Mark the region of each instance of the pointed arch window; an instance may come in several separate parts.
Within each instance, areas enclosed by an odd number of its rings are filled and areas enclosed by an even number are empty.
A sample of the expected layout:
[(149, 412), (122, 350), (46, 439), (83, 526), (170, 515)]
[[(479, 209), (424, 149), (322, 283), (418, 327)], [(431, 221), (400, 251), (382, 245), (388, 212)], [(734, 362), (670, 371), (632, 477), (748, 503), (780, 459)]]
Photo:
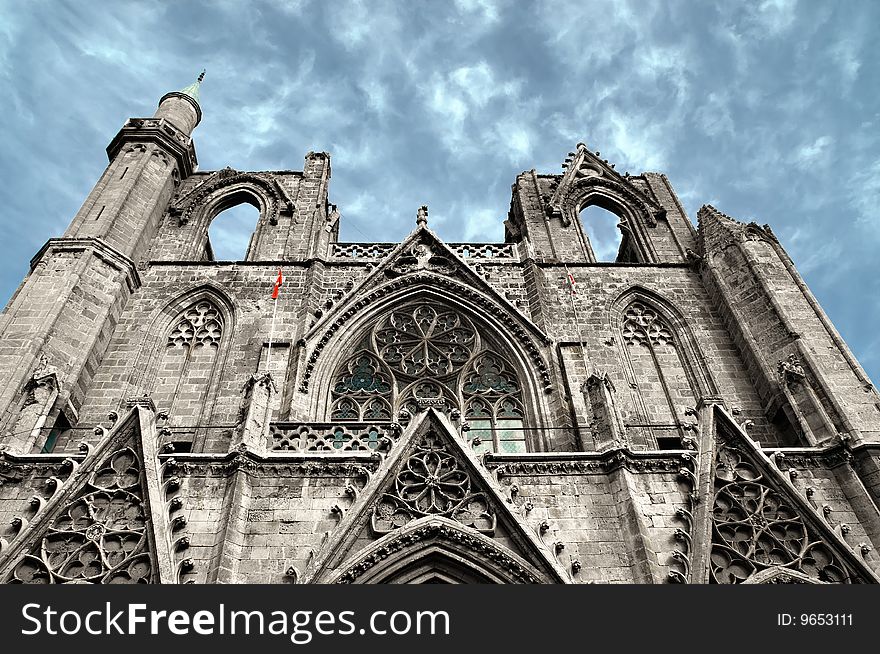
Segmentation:
[(627, 421), (627, 427), (632, 431), (636, 442), (646, 448), (675, 449), (681, 447), (681, 438), (684, 434), (682, 421), (685, 409), (696, 405), (695, 394), (674, 333), (666, 319), (657, 311), (641, 301), (631, 302), (624, 312), (621, 334), (633, 380), (635, 412)]
[(194, 432), (202, 417), (208, 395), (214, 381), (224, 327), (222, 312), (209, 300), (199, 300), (185, 310), (174, 320), (166, 338), (159, 365), (155, 391), (152, 396), (158, 407), (169, 411), (175, 428), (185, 433)]
[(618, 215), (593, 203), (582, 208), (579, 215), (584, 230), (587, 234), (595, 260), (599, 262), (610, 262), (621, 261), (620, 254), (622, 242), (622, 233), (619, 225), (621, 221)]
[(492, 353), (483, 353), (470, 364), (461, 388), (465, 399), (465, 415), (471, 427), (468, 437), (477, 452), (526, 452), (526, 443), (524, 425), (525, 412), (522, 403), (520, 386), (515, 374), (502, 358)]
[(250, 251), (254, 233), (260, 217), (260, 210), (256, 202), (247, 195), (243, 194), (233, 198), (231, 205), (223, 209), (212, 219), (208, 231), (208, 238), (206, 247), (208, 259), (222, 261), (242, 261), (247, 259)]
[(579, 212), (579, 218), (589, 241), (591, 253), (596, 262), (635, 263), (641, 262), (641, 258), (632, 233), (630, 220), (625, 217), (626, 213), (613, 203), (598, 199), (594, 201), (589, 200), (581, 208)]
[(357, 349), (357, 353), (342, 363), (338, 369), (331, 390), (329, 418), (333, 421), (366, 422), (397, 419), (401, 416), (412, 416), (429, 406), (445, 410), (461, 410), (470, 428), (466, 437), (478, 452), (527, 452), (526, 415), (520, 382), (512, 366), (496, 352), (492, 343), (482, 337), (468, 318), (452, 308), (422, 301), (393, 310), (378, 320), (368, 336)]
[(331, 413), (331, 420), (348, 421), (382, 421), (391, 419), (391, 381), (377, 357), (366, 351), (360, 351), (346, 362), (337, 377), (332, 391), (334, 398)]

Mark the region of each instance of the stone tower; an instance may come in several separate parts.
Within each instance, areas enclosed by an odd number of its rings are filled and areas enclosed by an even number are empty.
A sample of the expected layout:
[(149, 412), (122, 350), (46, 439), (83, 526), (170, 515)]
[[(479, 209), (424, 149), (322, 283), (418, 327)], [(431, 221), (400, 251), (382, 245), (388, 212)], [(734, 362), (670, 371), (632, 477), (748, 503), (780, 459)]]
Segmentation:
[[(130, 119), (108, 146), (109, 165), (62, 237), (49, 239), (0, 319), (0, 575), (7, 582), (548, 583), (872, 583), (880, 580), (874, 547), (880, 540), (880, 402), (876, 391), (805, 284), (769, 226), (741, 223), (706, 205), (694, 229), (664, 174), (624, 174), (580, 143), (557, 175), (526, 171), (515, 177), (503, 243), (445, 243), (429, 226), (428, 207), (417, 210), (414, 231), (401, 243), (339, 243), (340, 212), (329, 202), (330, 155), (308, 152), (301, 171), (197, 171), (192, 132), (202, 119), (198, 82), (162, 98), (154, 117)], [(207, 231), (217, 214), (246, 202), (260, 215), (243, 261), (216, 261)], [(615, 215), (621, 236), (616, 258), (603, 262), (591, 240), (590, 210), (596, 206)]]

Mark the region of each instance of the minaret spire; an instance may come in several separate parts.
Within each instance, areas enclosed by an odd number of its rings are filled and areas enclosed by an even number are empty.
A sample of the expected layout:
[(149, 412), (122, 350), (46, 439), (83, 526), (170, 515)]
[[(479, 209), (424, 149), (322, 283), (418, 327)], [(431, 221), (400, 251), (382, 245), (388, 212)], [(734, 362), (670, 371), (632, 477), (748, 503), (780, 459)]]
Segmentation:
[(205, 77), (206, 71), (204, 68), (199, 75), (196, 81), (183, 89), (180, 90), (179, 93), (187, 95), (192, 98), (197, 102), (199, 102), (199, 96), (200, 86)]
[(200, 94), (200, 86), (207, 72), (203, 69), (195, 82), (180, 90), (167, 93), (160, 101), (156, 117), (166, 117), (189, 136), (201, 119)]

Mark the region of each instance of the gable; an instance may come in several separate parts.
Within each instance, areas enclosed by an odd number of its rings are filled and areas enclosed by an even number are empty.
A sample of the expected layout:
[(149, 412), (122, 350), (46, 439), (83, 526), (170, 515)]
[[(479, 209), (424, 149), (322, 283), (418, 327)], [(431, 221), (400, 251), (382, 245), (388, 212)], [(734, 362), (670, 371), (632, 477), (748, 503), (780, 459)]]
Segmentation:
[(583, 143), (579, 143), (575, 152), (570, 153), (563, 166), (566, 170), (550, 198), (549, 203), (553, 211), (561, 216), (564, 225), (569, 225), (571, 218), (565, 208), (574, 198), (594, 188), (607, 191), (613, 196), (623, 201), (627, 206), (638, 207), (649, 224), (656, 224), (656, 218), (665, 214), (665, 210), (652, 198), (630, 181), (628, 174), (620, 175), (608, 161), (600, 158), (599, 153), (592, 153)]
[(551, 340), (547, 334), (475, 272), (433, 233), (424, 226), (420, 226), (387, 256), (379, 266), (349, 292), (347, 300), (338, 304), (311, 327), (303, 339), (306, 346), (310, 348), (300, 383), (300, 392), (307, 392), (318, 361), (324, 350), (336, 333), (351, 333), (350, 322), (371, 319), (383, 308), (394, 303), (394, 298), (412, 295), (417, 292), (429, 293), (473, 308), (473, 313), (499, 326), (500, 330), (523, 349), (522, 355), (531, 361), (545, 391), (552, 390), (550, 369), (538, 346), (551, 344)]
[(877, 576), (799, 493), (791, 483), (721, 409), (716, 408), (716, 442), (714, 460), (713, 506), (709, 518), (711, 522), (710, 583), (759, 583), (762, 579), (776, 579), (775, 570), (793, 571), (795, 578), (827, 583), (878, 583)]
[(331, 581), (352, 582), (363, 570), (365, 560), (370, 568), (380, 560), (410, 558), (409, 563), (421, 565), (423, 556), (456, 558), (455, 549), (468, 549), (471, 568), (477, 576), (482, 569), (488, 579), (498, 575), (491, 560), (506, 559), (517, 570), (521, 580), (533, 583), (567, 583), (568, 576), (551, 553), (501, 496), (501, 490), (444, 416), (430, 408), (412, 422), (354, 503), (320, 552), (316, 554), (304, 576), (305, 582), (320, 583)]
[(161, 516), (154, 434), (146, 413), (136, 407), (115, 425), (102, 441), (71, 474), (0, 557), (0, 579), (7, 583), (55, 584), (60, 583), (157, 583), (170, 581), (171, 557), (164, 533), (156, 533), (157, 522), (154, 516)]

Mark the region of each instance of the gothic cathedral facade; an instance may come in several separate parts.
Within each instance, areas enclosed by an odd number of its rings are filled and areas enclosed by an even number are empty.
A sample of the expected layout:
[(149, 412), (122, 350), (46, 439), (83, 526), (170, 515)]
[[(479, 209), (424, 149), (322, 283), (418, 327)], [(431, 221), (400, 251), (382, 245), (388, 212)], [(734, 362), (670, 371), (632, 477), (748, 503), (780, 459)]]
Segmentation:
[[(107, 148), (110, 163), (63, 236), (46, 241), (0, 319), (0, 581), (17, 583), (875, 583), (880, 579), (880, 397), (768, 227), (736, 220), (707, 205), (693, 227), (664, 174), (624, 175), (581, 143), (567, 156), (561, 175), (526, 171), (516, 176), (502, 243), (445, 243), (430, 229), (427, 208), (418, 209), (414, 231), (401, 243), (339, 243), (339, 214), (329, 200), (330, 156), (309, 151), (301, 171), (198, 171), (191, 133), (200, 121), (199, 81), (162, 98), (154, 117), (129, 119)], [(215, 261), (207, 230), (218, 213), (245, 202), (261, 214), (243, 261)], [(614, 261), (598, 261), (581, 213), (594, 205), (616, 214), (623, 238)]]

